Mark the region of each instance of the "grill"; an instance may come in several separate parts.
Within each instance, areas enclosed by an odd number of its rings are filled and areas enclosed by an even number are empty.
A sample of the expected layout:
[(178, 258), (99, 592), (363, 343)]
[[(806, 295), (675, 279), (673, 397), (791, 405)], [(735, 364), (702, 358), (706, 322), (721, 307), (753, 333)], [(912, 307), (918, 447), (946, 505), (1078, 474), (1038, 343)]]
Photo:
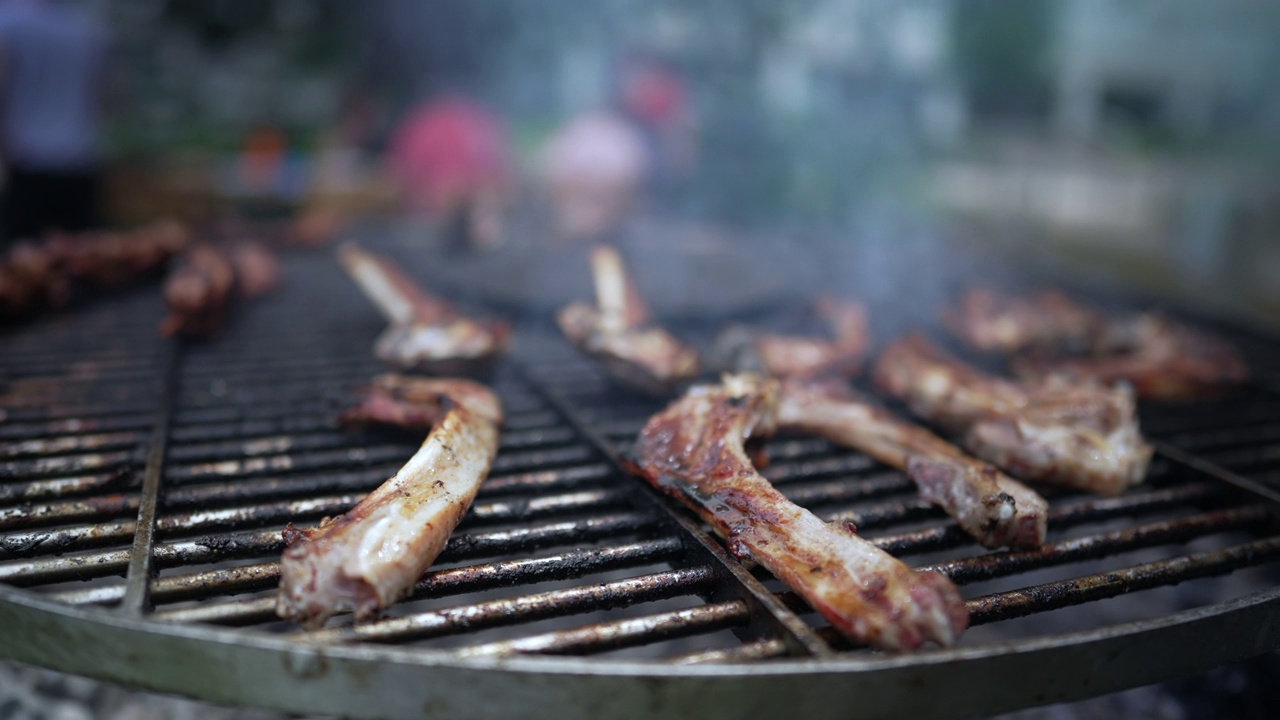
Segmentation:
[[(325, 254), (287, 257), (288, 286), (235, 316), (224, 338), (189, 346), (155, 337), (162, 310), (154, 290), (144, 290), (10, 331), (0, 349), (4, 380), (0, 457), (0, 654), (51, 668), (226, 703), (351, 716), (421, 717), (661, 715), (729, 717), (778, 711), (816, 717), (955, 716), (1068, 700), (1169, 679), (1280, 647), (1280, 492), (1280, 393), (1266, 370), (1280, 348), (1261, 335), (1235, 335), (1263, 377), (1245, 393), (1193, 406), (1144, 407), (1143, 423), (1159, 449), (1147, 483), (1115, 499), (1051, 492), (1050, 543), (1039, 551), (986, 553), (937, 510), (919, 501), (906, 477), (861, 455), (805, 436), (782, 436), (769, 443), (766, 475), (791, 498), (826, 518), (851, 519), (866, 537), (915, 566), (941, 570), (962, 586), (975, 626), (957, 647), (896, 656), (850, 647), (786, 588), (762, 571), (743, 568), (696, 520), (618, 469), (616, 460), (658, 404), (615, 389), (541, 320), (520, 325), (512, 357), (490, 380), (509, 414), (494, 470), (443, 554), (406, 600), (372, 623), (341, 621), (308, 633), (274, 619), (273, 602), (285, 522), (311, 523), (348, 509), (411, 456), (420, 437), (343, 431), (334, 420), (357, 386), (381, 369), (368, 350), (384, 323)], [(384, 249), (418, 272), (406, 248), (384, 241)], [(694, 327), (681, 334), (708, 339), (712, 328)]]

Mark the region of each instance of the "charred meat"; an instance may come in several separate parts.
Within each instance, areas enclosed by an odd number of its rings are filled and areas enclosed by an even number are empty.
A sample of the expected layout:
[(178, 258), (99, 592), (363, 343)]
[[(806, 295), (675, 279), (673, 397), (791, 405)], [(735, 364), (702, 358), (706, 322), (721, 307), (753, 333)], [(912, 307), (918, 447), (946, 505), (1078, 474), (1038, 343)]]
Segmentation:
[(946, 646), (954, 642), (968, 625), (968, 615), (961, 594), (947, 577), (933, 572), (917, 572), (855, 534), (847, 524), (824, 522), (807, 510), (792, 503), (759, 474), (749, 458), (744, 443), (772, 435), (778, 423), (779, 382), (747, 374), (726, 376), (721, 385), (697, 386), (647, 423), (631, 452), (632, 469), (659, 490), (683, 502), (723, 537), (734, 556), (756, 561), (792, 588), (850, 639), (888, 650), (914, 649), (930, 639)]
[(598, 246), (592, 249), (591, 261), (598, 306), (576, 302), (562, 309), (557, 316), (558, 325), (571, 342), (583, 352), (600, 361), (611, 377), (628, 386), (655, 395), (664, 395), (699, 372), (700, 364), (696, 351), (682, 343), (665, 330), (651, 323), (649, 311), (628, 274), (617, 251), (610, 246)]
[(947, 310), (943, 315), (944, 324), (953, 334), (974, 349), (986, 352), (1017, 353), (1027, 351), (1037, 351), (1053, 353), (1082, 353), (1094, 351), (1099, 337), (1104, 332), (1105, 319), (1101, 314), (1080, 305), (1060, 291), (1052, 290), (1042, 292), (1028, 298), (1018, 298), (983, 288), (974, 288), (965, 293), (958, 306)]
[(1248, 367), (1235, 348), (1224, 340), (1189, 327), (1157, 314), (1147, 313), (1112, 323), (1108, 331), (1111, 346), (1123, 345), (1132, 349), (1117, 353), (1075, 358), (1055, 358), (1035, 355), (1014, 360), (1014, 369), (1023, 377), (1033, 378), (1056, 374), (1095, 379), (1108, 383), (1124, 381), (1132, 385), (1138, 396), (1149, 399), (1175, 401), (1188, 400), (1214, 394), (1246, 382), (1249, 376)]
[(1022, 355), (1014, 363), (1020, 374), (1036, 377), (1058, 372), (1110, 382), (1129, 381), (1141, 398), (1180, 400), (1208, 395), (1247, 381), (1248, 368), (1234, 347), (1225, 341), (1152, 312), (1113, 317), (1082, 304), (1058, 291), (1047, 291), (1028, 298), (1009, 296), (985, 289), (973, 289), (964, 296), (958, 309), (945, 313), (944, 322), (957, 337), (975, 349)]
[(1050, 376), (1036, 382), (1020, 383), (988, 376), (946, 355), (920, 334), (895, 342), (881, 354), (874, 367), (874, 380), (879, 388), (905, 402), (914, 413), (961, 435), (966, 449), (1018, 477), (1113, 495), (1142, 480), (1152, 452), (1138, 429), (1133, 391), (1126, 385), (1105, 386), (1093, 381)]
[(842, 382), (828, 381), (819, 383), (789, 380), (782, 383), (778, 420), (781, 427), (818, 435), (840, 445), (857, 449), (886, 464), (903, 470), (919, 487), (922, 497), (946, 510), (965, 531), (987, 547), (1035, 548), (1044, 543), (1048, 504), (1036, 492), (1000, 472), (990, 464), (976, 460), (925, 429), (903, 421), (848, 389)]
[(210, 244), (198, 244), (191, 249), (182, 262), (167, 278), (164, 287), (164, 296), (170, 312), (161, 327), (163, 334), (205, 338), (212, 337), (220, 332), (225, 323), (235, 283), (235, 272), (231, 260), (223, 250)]
[(375, 342), (375, 355), (384, 362), (403, 369), (417, 369), (433, 372), (461, 372), (478, 369), (505, 351), (511, 327), (503, 322), (477, 320), (461, 315), (449, 304), (424, 292), (388, 259), (366, 251), (351, 242), (340, 247), (340, 259), (347, 272), (390, 321), (392, 325)]
[(112, 289), (158, 273), (170, 259), (186, 247), (189, 237), (185, 227), (172, 221), (163, 221), (127, 232), (97, 232), (74, 236), (60, 233), (51, 234), (41, 242), (20, 242), (14, 245), (0, 265), (0, 315), (20, 316), (48, 308), (59, 308), (67, 304), (79, 288)]
[(727, 371), (757, 372), (783, 378), (852, 377), (861, 371), (868, 347), (868, 336), (865, 310), (861, 304), (825, 297), (815, 304), (816, 313), (830, 323), (833, 339), (826, 339), (765, 333), (738, 326), (729, 328), (717, 340), (715, 354), (721, 367)]
[(290, 524), (283, 533), (288, 546), (282, 557), (277, 615), (314, 628), (338, 612), (353, 611), (357, 620), (369, 619), (407, 594), (444, 547), (452, 531), (469, 508), (496, 455), (502, 412), (500, 402), (488, 389), (476, 383), (457, 379), (418, 379), (396, 378), (382, 381), (395, 385), (421, 409), (433, 413), (434, 427), (415, 455), (393, 476), (343, 516), (325, 519), (316, 529), (300, 530)]

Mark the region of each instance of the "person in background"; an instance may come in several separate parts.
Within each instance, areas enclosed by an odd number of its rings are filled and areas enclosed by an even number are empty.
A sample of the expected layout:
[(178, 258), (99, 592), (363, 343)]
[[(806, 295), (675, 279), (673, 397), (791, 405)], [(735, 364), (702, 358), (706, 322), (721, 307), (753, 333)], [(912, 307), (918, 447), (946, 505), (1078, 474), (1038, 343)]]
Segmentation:
[(511, 195), (514, 175), (508, 137), (502, 124), (488, 111), (470, 100), (458, 95), (446, 95), (419, 106), (410, 112), (397, 127), (387, 149), (387, 162), (400, 187), (403, 203), (410, 212), (428, 217), (442, 225), (448, 242), (456, 250), (486, 250), (496, 248), (503, 241), (503, 216)]
[(0, 159), (7, 169), (0, 209), (4, 242), (41, 235), (52, 228), (75, 233), (96, 224), (100, 169), (99, 139), (107, 34), (98, 21), (80, 4), (61, 0), (8, 0), (0, 3)]

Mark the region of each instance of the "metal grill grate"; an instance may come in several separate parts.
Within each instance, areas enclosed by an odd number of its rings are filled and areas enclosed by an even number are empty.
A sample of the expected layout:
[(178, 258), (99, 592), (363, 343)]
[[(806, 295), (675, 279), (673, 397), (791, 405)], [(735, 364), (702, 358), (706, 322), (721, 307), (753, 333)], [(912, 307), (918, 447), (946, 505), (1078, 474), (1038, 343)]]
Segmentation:
[[(556, 717), (592, 714), (604, 702), (631, 696), (657, 707), (717, 716), (773, 703), (831, 703), (822, 714), (847, 715), (852, 692), (887, 703), (877, 710), (951, 715), (955, 701), (978, 713), (1091, 694), (1179, 674), (1280, 645), (1280, 622), (1255, 630), (1234, 624), (1275, 617), (1280, 546), (1273, 506), (1252, 480), (1272, 480), (1280, 430), (1280, 397), (1265, 388), (1197, 407), (1145, 408), (1144, 423), (1162, 446), (1147, 483), (1116, 499), (1051, 493), (1050, 544), (1038, 551), (987, 553), (917, 496), (904, 476), (865, 457), (811, 438), (783, 436), (770, 443), (767, 475), (789, 497), (826, 518), (852, 518), (865, 536), (912, 564), (941, 570), (963, 587), (975, 625), (958, 648), (897, 657), (851, 647), (766, 572), (745, 570), (697, 522), (618, 470), (614, 461), (659, 404), (615, 390), (593, 365), (536, 322), (520, 329), (513, 359), (491, 379), (509, 414), (493, 473), (440, 559), (404, 602), (373, 623), (338, 621), (310, 634), (274, 619), (273, 596), (285, 522), (311, 523), (348, 509), (411, 456), (420, 437), (342, 430), (334, 421), (356, 386), (381, 370), (368, 350), (383, 323), (326, 256), (291, 257), (288, 288), (239, 314), (223, 339), (179, 348), (154, 337), (161, 310), (153, 292), (132, 295), (10, 332), (0, 350), (6, 384), (0, 397), (0, 647), (18, 659), (217, 700), (344, 714), (419, 715), (427, 698), (436, 714), (481, 714), (509, 703), (563, 701)], [(1051, 660), (1051, 671), (1022, 672), (1026, 686), (981, 694), (983, 675), (1028, 658)], [(427, 665), (441, 673), (432, 680), (402, 682)], [(1098, 680), (1089, 671), (1111, 663), (1115, 674)], [(834, 673), (846, 679), (836, 687), (818, 682)], [(578, 655), (582, 661), (522, 657)], [(1220, 641), (1207, 651), (1197, 633)], [(944, 692), (929, 700), (915, 686)]]

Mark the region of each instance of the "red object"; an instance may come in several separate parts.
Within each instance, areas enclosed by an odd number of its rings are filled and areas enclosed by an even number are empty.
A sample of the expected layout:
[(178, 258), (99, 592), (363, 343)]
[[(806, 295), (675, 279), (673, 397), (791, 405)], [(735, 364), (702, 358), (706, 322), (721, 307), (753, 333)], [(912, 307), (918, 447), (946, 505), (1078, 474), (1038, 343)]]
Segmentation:
[(635, 118), (653, 127), (665, 127), (676, 121), (683, 113), (688, 102), (685, 84), (678, 75), (657, 67), (647, 66), (632, 70), (624, 85), (624, 105)]
[(399, 127), (390, 144), (388, 159), (411, 207), (436, 215), (448, 215), (479, 196), (506, 192), (511, 177), (510, 156), (506, 135), (500, 123), (484, 110), (467, 100), (455, 97), (434, 101), (412, 112)]

